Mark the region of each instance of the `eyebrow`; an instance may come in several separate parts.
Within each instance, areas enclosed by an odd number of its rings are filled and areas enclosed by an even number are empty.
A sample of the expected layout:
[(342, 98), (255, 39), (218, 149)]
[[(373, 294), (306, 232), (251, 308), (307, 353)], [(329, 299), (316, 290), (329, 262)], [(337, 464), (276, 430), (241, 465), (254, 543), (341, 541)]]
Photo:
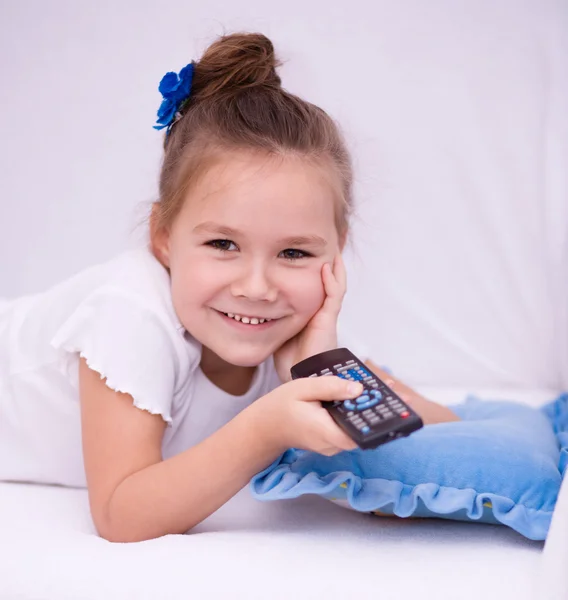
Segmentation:
[[(193, 230), (196, 233), (206, 232), (225, 235), (229, 237), (245, 237), (245, 234), (236, 229), (209, 221), (197, 225)], [(309, 235), (299, 235), (277, 240), (279, 244), (291, 245), (293, 246), (297, 245), (326, 246), (327, 244), (326, 239), (314, 234)]]

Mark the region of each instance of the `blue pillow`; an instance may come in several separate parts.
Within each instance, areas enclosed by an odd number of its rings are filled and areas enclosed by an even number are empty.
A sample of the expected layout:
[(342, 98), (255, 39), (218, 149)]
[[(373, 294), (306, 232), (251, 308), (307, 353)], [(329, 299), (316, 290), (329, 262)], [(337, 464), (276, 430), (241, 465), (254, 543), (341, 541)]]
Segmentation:
[(317, 494), (330, 499), (342, 501), (355, 510), (408, 517), (431, 517), (504, 524), (532, 540), (542, 540), (546, 537), (564, 472), (568, 463), (568, 393), (540, 410), (507, 401), (484, 401), (471, 396), (462, 404), (451, 407), (463, 421), (430, 425), (407, 437), (381, 446), (373, 450), (356, 450), (327, 457), (313, 452), (291, 449), (251, 480), (252, 495), (261, 501), (293, 498), (305, 494)]

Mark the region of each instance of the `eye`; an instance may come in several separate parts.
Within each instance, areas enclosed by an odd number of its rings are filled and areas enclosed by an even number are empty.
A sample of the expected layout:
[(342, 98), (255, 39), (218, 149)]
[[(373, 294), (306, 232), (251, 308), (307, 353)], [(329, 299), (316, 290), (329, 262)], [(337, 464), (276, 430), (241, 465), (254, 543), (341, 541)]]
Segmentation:
[(218, 239), (209, 241), (206, 245), (208, 245), (223, 252), (232, 251), (231, 245), (236, 248), (236, 245), (231, 240), (227, 239)]
[(287, 249), (281, 252), (283, 253), (285, 259), (290, 261), (294, 261), (303, 258), (312, 256), (308, 253), (300, 250), (294, 249)]

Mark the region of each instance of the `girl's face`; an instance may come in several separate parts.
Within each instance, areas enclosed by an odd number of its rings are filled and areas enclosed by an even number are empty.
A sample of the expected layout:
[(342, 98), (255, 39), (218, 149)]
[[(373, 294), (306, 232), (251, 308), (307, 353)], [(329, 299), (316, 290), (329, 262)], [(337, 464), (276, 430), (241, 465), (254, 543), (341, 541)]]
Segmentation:
[[(301, 331), (323, 303), (324, 293), (321, 271), (325, 262), (331, 263), (340, 250), (335, 221), (333, 192), (328, 173), (311, 162), (295, 157), (272, 159), (257, 154), (241, 152), (211, 167), (192, 188), (171, 228), (153, 248), (170, 271), (173, 305), (181, 323), (192, 336), (223, 361), (242, 367), (257, 366), (289, 339)], [(251, 323), (238, 322), (228, 314), (249, 318)]]

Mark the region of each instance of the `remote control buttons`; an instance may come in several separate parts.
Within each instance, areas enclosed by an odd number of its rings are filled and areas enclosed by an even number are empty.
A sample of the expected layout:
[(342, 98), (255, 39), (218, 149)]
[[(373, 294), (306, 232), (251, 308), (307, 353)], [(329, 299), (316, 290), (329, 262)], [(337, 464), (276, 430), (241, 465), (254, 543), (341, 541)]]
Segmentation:
[(357, 381), (362, 381), (366, 375), (359, 372), (356, 368), (352, 368), (346, 369), (347, 368), (342, 368), (337, 370), (337, 375), (344, 378)]
[(355, 427), (360, 430), (364, 427), (368, 425), (367, 424), (363, 418), (362, 418), (359, 414), (355, 413), (348, 417), (348, 421)]
[[(362, 394), (353, 401), (351, 400), (345, 400), (342, 405), (348, 410), (356, 410), (362, 411), (370, 408), (378, 404), (382, 397), (381, 393), (374, 390), (372, 390), (371, 393), (373, 397), (366, 393)], [(389, 410), (389, 417), (391, 413), (392, 414)]]
[(379, 403), (377, 399), (374, 399), (358, 405), (358, 408), (361, 410), (369, 408), (374, 406)]

